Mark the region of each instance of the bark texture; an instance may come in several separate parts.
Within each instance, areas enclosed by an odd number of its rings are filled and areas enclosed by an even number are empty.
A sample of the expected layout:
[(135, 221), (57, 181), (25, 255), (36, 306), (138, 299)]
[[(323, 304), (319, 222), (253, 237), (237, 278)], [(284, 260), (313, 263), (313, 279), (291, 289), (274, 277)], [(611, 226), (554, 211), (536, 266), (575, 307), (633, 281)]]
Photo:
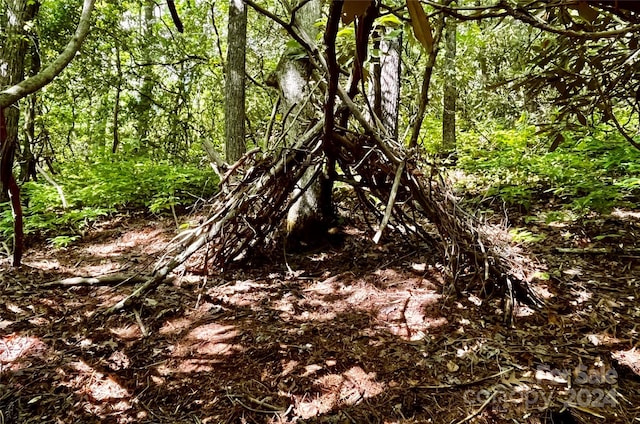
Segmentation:
[(74, 35), (65, 48), (55, 60), (43, 70), (36, 75), (12, 86), (0, 92), (0, 108), (4, 108), (16, 102), (22, 98), (40, 89), (52, 81), (71, 61), (80, 48), (89, 30), (91, 19), (91, 12), (93, 11), (95, 0), (85, 0), (80, 20)]
[(380, 83), (381, 95), (380, 104), (381, 120), (384, 127), (395, 141), (398, 137), (398, 125), (400, 90), (401, 54), (401, 35), (396, 38), (390, 39), (382, 39), (380, 46)]
[[(6, 0), (7, 9), (1, 24), (4, 35), (0, 48), (0, 90), (23, 81), (25, 70), (25, 60), (29, 48), (28, 35), (25, 30), (26, 24), (34, 18), (39, 5), (35, 3), (30, 3), (26, 0)], [(6, 191), (10, 172), (12, 171), (13, 161), (18, 144), (20, 109), (15, 105), (4, 112), (6, 137), (2, 142), (0, 168), (1, 180), (5, 183), (4, 188)]]
[[(332, 216), (331, 195), (332, 183), (326, 167), (331, 165), (323, 162), (308, 167), (295, 184), (291, 194), (294, 201), (287, 214), (286, 225), (288, 247), (295, 249), (313, 247), (324, 242)], [(316, 90), (317, 86), (314, 82), (311, 63), (305, 58), (292, 59), (296, 54), (286, 54), (281, 60), (276, 73), (276, 84), (281, 96), (281, 112), (285, 118), (283, 124), (283, 139), (286, 148), (296, 145), (301, 136), (309, 131), (321, 118), (320, 112), (322, 108), (318, 101), (324, 98), (322, 92)], [(315, 23), (321, 16), (321, 4), (319, 0), (311, 0), (296, 11), (295, 27), (303, 34), (305, 39), (314, 40), (318, 32)]]
[(246, 47), (247, 7), (243, 0), (231, 0), (229, 6), (228, 35), (228, 42), (225, 89), (225, 147), (226, 159), (228, 163), (234, 163), (243, 156), (246, 151), (245, 134), (245, 71)]

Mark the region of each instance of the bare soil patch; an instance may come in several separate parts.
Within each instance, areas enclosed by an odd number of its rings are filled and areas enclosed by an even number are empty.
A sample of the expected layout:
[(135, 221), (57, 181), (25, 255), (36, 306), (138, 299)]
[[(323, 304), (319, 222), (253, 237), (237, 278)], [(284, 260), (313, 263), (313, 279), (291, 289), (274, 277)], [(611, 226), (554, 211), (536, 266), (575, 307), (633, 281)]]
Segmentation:
[[(111, 316), (96, 316), (94, 312), (112, 305), (134, 289), (132, 285), (102, 286), (40, 287), (48, 282), (71, 276), (148, 272), (176, 230), (172, 220), (139, 216), (115, 218), (101, 224), (74, 246), (57, 251), (43, 244), (28, 250), (22, 269), (13, 270), (3, 261), (0, 279), (0, 423), (454, 423), (552, 423), (631, 423), (640, 421), (640, 360), (638, 326), (640, 319), (640, 260), (637, 216), (622, 212), (563, 225), (530, 224), (516, 220), (515, 224), (545, 238), (524, 247), (546, 266), (551, 279), (537, 287), (549, 306), (540, 312), (519, 307), (514, 328), (504, 328), (499, 302), (466, 295), (457, 299), (445, 280), (440, 259), (425, 247), (413, 246), (399, 237), (389, 236), (379, 245), (372, 244), (369, 235), (346, 225), (342, 244), (306, 253), (275, 252), (240, 269), (206, 276), (196, 261), (181, 269), (173, 280), (147, 296), (143, 304)], [(559, 248), (584, 249), (560, 254)]]

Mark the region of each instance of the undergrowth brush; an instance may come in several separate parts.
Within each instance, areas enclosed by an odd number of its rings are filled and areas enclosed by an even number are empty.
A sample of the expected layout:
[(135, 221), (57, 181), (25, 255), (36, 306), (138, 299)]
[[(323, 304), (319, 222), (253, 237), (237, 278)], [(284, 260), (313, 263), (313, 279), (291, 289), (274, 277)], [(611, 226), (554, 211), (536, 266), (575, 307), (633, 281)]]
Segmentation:
[(459, 145), (457, 167), (464, 177), (458, 179), (458, 189), (485, 199), (499, 198), (509, 205), (528, 209), (534, 204), (551, 204), (582, 214), (592, 211), (603, 213), (609, 212), (615, 207), (635, 207), (640, 197), (640, 152), (615, 133), (592, 128), (587, 135), (565, 134), (565, 142), (554, 151), (550, 152), (546, 141), (537, 135), (534, 126), (524, 126), (514, 129), (496, 129), (484, 135), (473, 133), (461, 134)]
[[(54, 176), (59, 187), (55, 187), (43, 179), (27, 182), (22, 187), (22, 199), (24, 210), (24, 234), (39, 238), (47, 238), (55, 247), (63, 247), (75, 241), (84, 230), (99, 218), (122, 211), (142, 210), (158, 214), (174, 211), (175, 207), (193, 205), (197, 200), (212, 196), (218, 188), (218, 177), (210, 171), (191, 165), (178, 165), (165, 161), (154, 161), (148, 158), (121, 158), (117, 161), (109, 158), (94, 162), (76, 162), (66, 163), (58, 174)], [(13, 237), (13, 221), (9, 204), (0, 204), (0, 231), (6, 241)]]

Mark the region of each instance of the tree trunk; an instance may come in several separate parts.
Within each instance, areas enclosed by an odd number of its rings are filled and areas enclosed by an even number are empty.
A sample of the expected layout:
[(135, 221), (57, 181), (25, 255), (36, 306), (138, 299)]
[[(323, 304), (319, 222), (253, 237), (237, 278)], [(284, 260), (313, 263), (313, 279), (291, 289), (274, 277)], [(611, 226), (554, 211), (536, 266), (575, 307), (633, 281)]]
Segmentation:
[[(274, 143), (284, 142), (283, 152), (289, 147), (297, 144), (300, 137), (321, 120), (319, 113), (323, 99), (323, 94), (313, 82), (311, 65), (306, 58), (293, 58), (301, 52), (290, 49), (281, 59), (274, 74), (269, 79), (268, 84), (278, 88), (280, 95), (280, 112), (283, 117), (281, 136)], [(329, 170), (331, 163), (309, 166), (295, 185), (290, 197), (296, 200), (288, 211), (286, 220), (287, 244), (290, 249), (301, 249), (310, 248), (322, 244), (326, 240), (327, 230), (333, 214), (331, 201), (332, 181)], [(314, 25), (321, 15), (321, 1), (311, 0), (297, 10), (294, 24), (299, 32), (304, 33), (306, 39), (315, 40), (318, 30)]]
[(245, 134), (245, 70), (246, 48), (247, 8), (243, 0), (230, 0), (229, 7), (228, 32), (228, 40), (225, 87), (225, 154), (227, 163), (234, 163), (243, 156), (246, 151)]
[(88, 33), (91, 21), (91, 14), (94, 8), (95, 0), (84, 0), (83, 7), (79, 22), (74, 35), (65, 48), (52, 63), (36, 75), (14, 85), (0, 92), (0, 108), (5, 108), (32, 93), (40, 89), (52, 81), (71, 61), (80, 48), (85, 38)]
[(374, 112), (378, 117), (389, 134), (396, 141), (398, 137), (398, 119), (400, 91), (401, 54), (402, 36), (392, 39), (383, 38), (379, 43), (380, 58), (378, 63), (374, 64), (373, 74), (372, 89), (373, 93), (372, 106)]
[(119, 46), (116, 46), (116, 62), (117, 76), (116, 91), (113, 112), (113, 125), (112, 134), (113, 138), (112, 143), (112, 153), (116, 153), (120, 142), (119, 131), (119, 123), (120, 101), (121, 94), (122, 88), (122, 81), (123, 77), (120, 60), (121, 60), (120, 50)]
[[(25, 59), (28, 51), (27, 35), (25, 31), (26, 24), (33, 19), (39, 7), (39, 3), (30, 3), (26, 0), (6, 0), (7, 12), (5, 19), (1, 24), (1, 29), (6, 34), (3, 41), (0, 45), (0, 88), (5, 88), (21, 82), (24, 78)], [(5, 118), (6, 137), (3, 142), (1, 155), (2, 161), (0, 165), (3, 176), (2, 181), (8, 181), (13, 165), (13, 160), (18, 143), (20, 108), (16, 105), (7, 109), (4, 114)]]
[[(310, 166), (297, 183), (291, 195), (296, 200), (288, 212), (286, 221), (287, 245), (293, 249), (303, 249), (315, 247), (325, 242), (329, 225), (334, 213), (331, 202), (332, 182), (330, 168), (333, 164), (327, 163), (318, 167)], [(320, 119), (318, 113), (323, 96), (322, 92), (314, 92), (312, 69), (307, 59), (290, 59), (290, 55), (286, 54), (281, 60), (277, 70), (277, 85), (280, 91), (282, 114), (287, 117), (284, 124), (286, 146), (293, 146), (301, 136)], [(297, 11), (295, 24), (299, 31), (306, 33), (308, 39), (315, 40), (318, 31), (314, 24), (321, 15), (321, 1), (311, 0)]]
[[(142, 71), (142, 84), (140, 90), (140, 100), (137, 106), (138, 110), (138, 126), (137, 130), (139, 139), (140, 147), (144, 150), (148, 148), (149, 136), (149, 130), (151, 119), (151, 108), (153, 95), (153, 91), (155, 84), (151, 53), (150, 49), (153, 44), (153, 31), (155, 0), (146, 0), (143, 6), (142, 27), (142, 36), (144, 41), (144, 45), (142, 53), (144, 61), (146, 65)], [(119, 98), (121, 73), (119, 62), (119, 52), (117, 52), (118, 76), (117, 99)], [(114, 131), (114, 143), (113, 152), (115, 153), (116, 147)], [(114, 111), (114, 120), (115, 118), (115, 111), (118, 107), (117, 102)]]
[(455, 151), (456, 147), (456, 102), (457, 98), (456, 75), (456, 67), (455, 63), (456, 55), (456, 23), (449, 17), (446, 22), (444, 69), (445, 75), (444, 82), (442, 134), (442, 140), (441, 153), (447, 154)]
[[(24, 129), (25, 135), (23, 142), (21, 155), (20, 174), (19, 181), (25, 182), (32, 178), (35, 180), (37, 177), (37, 159), (33, 153), (36, 141), (35, 134), (38, 98), (37, 93), (32, 93), (29, 97)], [(34, 41), (30, 48), (30, 56), (31, 62), (30, 67), (29, 76), (35, 76), (41, 69), (41, 65), (38, 35), (32, 32), (31, 36)]]

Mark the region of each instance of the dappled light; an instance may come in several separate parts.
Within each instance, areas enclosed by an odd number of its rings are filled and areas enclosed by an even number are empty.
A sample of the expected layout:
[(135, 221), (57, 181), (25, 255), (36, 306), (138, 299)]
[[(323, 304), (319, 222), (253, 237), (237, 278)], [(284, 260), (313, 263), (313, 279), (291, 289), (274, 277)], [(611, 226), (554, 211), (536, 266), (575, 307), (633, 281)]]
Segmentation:
[(0, 417), (0, 424), (361, 424), (577, 424), (640, 423), (640, 36), (640, 1), (390, 0), (370, 1), (272, 0), (192, 1), (0, 0)]
[[(299, 411), (300, 418), (306, 419), (330, 412), (335, 408), (341, 405), (354, 405), (384, 392), (385, 388), (382, 384), (375, 381), (375, 373), (366, 373), (359, 367), (353, 367), (340, 374), (328, 374), (321, 377), (314, 381), (312, 391), (298, 397), (296, 407)], [(318, 367), (318, 371), (323, 367)]]
[(30, 366), (29, 359), (30, 356), (40, 356), (46, 349), (46, 345), (37, 338), (33, 337), (11, 334), (0, 339), (0, 373), (10, 371), (14, 372)]
[[(494, 410), (513, 418), (537, 411), (560, 402), (577, 402), (577, 395), (605, 393), (614, 400), (593, 413), (621, 414), (617, 394), (635, 400), (635, 383), (626, 376), (638, 374), (638, 356), (634, 348), (637, 284), (622, 286), (590, 261), (575, 258), (560, 272), (573, 280), (559, 284), (551, 280), (536, 285), (535, 291), (553, 307), (541, 313), (521, 304), (514, 309), (515, 328), (504, 328), (499, 303), (470, 293), (453, 297), (437, 266), (424, 253), (392, 240), (375, 246), (356, 233), (346, 238), (343, 247), (308, 253), (290, 253), (253, 266), (206, 277), (186, 273), (149, 295), (135, 310), (104, 317), (97, 313), (123, 296), (133, 285), (52, 287), (24, 298), (19, 291), (38, 287), (37, 278), (66, 278), (73, 263), (93, 260), (91, 236), (60, 260), (58, 269), (49, 268), (36, 251), (25, 258), (32, 266), (22, 271), (21, 283), (6, 292), (2, 312), (3, 337), (0, 343), (0, 387), (18, 387), (20, 392), (10, 390), (2, 405), (12, 405), (8, 412), (28, 403), (33, 414), (62, 409), (70, 420), (126, 423), (165, 420), (235, 421), (250, 416), (259, 422), (322, 422), (339, 418), (365, 423), (373, 418), (390, 422), (422, 422), (434, 413), (455, 418), (478, 410), (494, 392), (490, 409), (483, 408), (486, 420)], [(122, 256), (100, 257), (105, 269), (120, 268), (138, 246), (134, 243), (123, 247)], [(145, 243), (165, 244), (173, 231), (170, 223)], [(608, 373), (611, 379), (576, 386), (577, 377)], [(545, 256), (549, 269), (554, 270), (554, 256)], [(612, 290), (595, 292), (606, 281)], [(19, 374), (29, 369), (40, 370), (32, 374)], [(573, 267), (582, 272), (566, 274)]]

